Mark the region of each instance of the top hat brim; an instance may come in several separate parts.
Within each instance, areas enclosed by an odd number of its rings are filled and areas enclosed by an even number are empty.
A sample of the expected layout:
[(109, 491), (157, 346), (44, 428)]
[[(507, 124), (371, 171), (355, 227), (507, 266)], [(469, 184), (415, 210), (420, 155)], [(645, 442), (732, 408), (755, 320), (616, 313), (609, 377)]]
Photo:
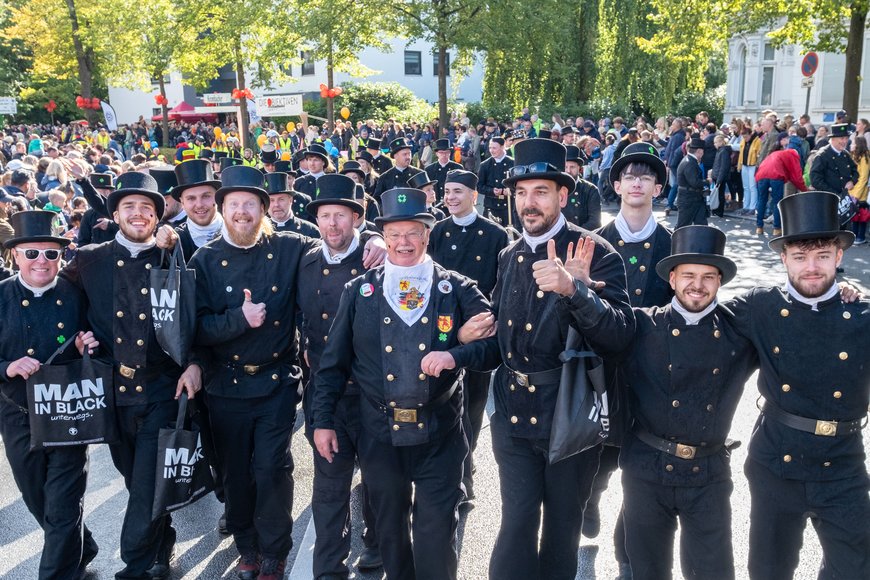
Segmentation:
[(845, 250), (852, 246), (855, 240), (855, 234), (850, 231), (838, 230), (836, 231), (826, 231), (804, 232), (796, 234), (779, 236), (771, 239), (768, 243), (769, 248), (780, 254), (783, 250), (785, 243), (794, 241), (830, 238), (836, 238), (840, 240), (841, 249)]
[(374, 221), (377, 227), (382, 229), (384, 224), (405, 221), (416, 221), (422, 223), (427, 227), (431, 229), (434, 225), (436, 221), (435, 216), (427, 212), (408, 215), (400, 215), (387, 217), (377, 216)]
[(681, 264), (700, 264), (712, 266), (718, 268), (722, 276), (722, 280), (721, 284), (724, 285), (731, 281), (736, 275), (737, 269), (736, 263), (728, 257), (716, 254), (692, 253), (670, 255), (664, 258), (656, 264), (656, 272), (663, 280), (668, 281), (670, 272), (677, 266)]
[(408, 144), (407, 144), (396, 147), (391, 147), (390, 152), (391, 155), (394, 155), (400, 151), (406, 149), (412, 149), (412, 145)]
[(180, 201), (181, 194), (187, 189), (194, 187), (206, 185), (218, 189), (222, 186), (220, 180), (209, 180), (181, 185), (177, 185), (172, 188), (169, 193), (175, 200)]
[(162, 219), (165, 211), (165, 200), (162, 194), (158, 192), (150, 190), (129, 188), (131, 189), (119, 189), (109, 194), (106, 201), (106, 205), (109, 216), (112, 216), (117, 209), (119, 202), (124, 198), (131, 195), (142, 195), (148, 198), (154, 202), (158, 220)]
[(503, 184), (507, 187), (513, 189), (516, 183), (524, 180), (539, 179), (555, 181), (558, 185), (566, 187), (569, 191), (569, 195), (573, 191), (576, 186), (577, 182), (574, 177), (565, 172), (556, 172), (550, 171), (548, 172), (526, 173), (508, 178), (503, 180)]
[(306, 209), (311, 216), (316, 217), (317, 210), (320, 206), (329, 205), (339, 205), (347, 207), (361, 216), (365, 214), (365, 209), (361, 203), (355, 200), (348, 199), (328, 198), (313, 200), (307, 204)]
[(614, 162), (609, 171), (608, 175), (611, 184), (619, 180), (619, 176), (624, 168), (633, 163), (640, 163), (652, 166), (656, 174), (658, 184), (663, 184), (667, 183), (667, 169), (663, 160), (659, 157), (650, 153), (637, 152), (628, 154), (622, 156)]
[(3, 242), (3, 247), (9, 249), (21, 244), (30, 243), (37, 243), (52, 242), (57, 243), (62, 247), (68, 246), (71, 242), (71, 240), (66, 238), (54, 236), (22, 236), (24, 237), (11, 238)]
[(243, 186), (228, 186), (218, 189), (215, 195), (215, 200), (218, 207), (221, 208), (224, 197), (230, 193), (241, 192), (251, 193), (259, 197), (263, 204), (266, 210), (268, 210), (270, 206), (270, 198), (268, 192), (264, 189), (251, 186)]
[(345, 175), (349, 173), (355, 173), (361, 177), (363, 179), (367, 178), (365, 173), (362, 169), (350, 168), (346, 168), (348, 169), (343, 168), (339, 173)]

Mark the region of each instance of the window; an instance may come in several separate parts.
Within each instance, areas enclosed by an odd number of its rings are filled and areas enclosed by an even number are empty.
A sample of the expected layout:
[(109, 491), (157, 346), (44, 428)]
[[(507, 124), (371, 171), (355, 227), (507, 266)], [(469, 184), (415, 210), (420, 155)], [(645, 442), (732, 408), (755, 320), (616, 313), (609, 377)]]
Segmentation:
[(762, 73), (762, 83), (761, 106), (770, 106), (772, 103), (772, 99), (774, 75), (774, 67), (770, 66), (764, 66)]
[(763, 61), (775, 61), (775, 49), (773, 45), (769, 43), (765, 43), (764, 48)]
[[(438, 76), (438, 53), (436, 50), (433, 54), (433, 76)], [(448, 51), (445, 55), (445, 72), (446, 76), (450, 76), (450, 54)]]
[(822, 56), (823, 60), (821, 64), (820, 70), (822, 78), (817, 80), (816, 87), (820, 87), (820, 103), (823, 107), (840, 108), (843, 103), (843, 88), (845, 76), (845, 54), (825, 53)]
[(404, 61), (405, 75), (415, 75), (417, 76), (422, 75), (422, 60), (420, 51), (410, 51), (406, 50), (404, 53)]
[(744, 105), (745, 101), (746, 62), (747, 58), (747, 49), (745, 45), (741, 48), (737, 76), (738, 87), (735, 105), (741, 107)]
[(315, 74), (315, 65), (311, 55), (310, 51), (302, 51), (300, 56), (302, 60), (301, 75), (304, 76), (311, 76)]

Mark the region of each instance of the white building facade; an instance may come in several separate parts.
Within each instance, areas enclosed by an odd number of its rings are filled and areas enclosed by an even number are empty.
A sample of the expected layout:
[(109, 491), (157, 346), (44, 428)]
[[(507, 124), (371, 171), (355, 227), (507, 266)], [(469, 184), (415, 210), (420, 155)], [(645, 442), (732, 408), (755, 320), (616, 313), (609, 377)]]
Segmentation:
[[(421, 40), (392, 39), (389, 43), (389, 50), (385, 53), (372, 48), (363, 48), (359, 55), (361, 64), (377, 72), (365, 78), (356, 78), (337, 71), (334, 75), (334, 86), (340, 86), (348, 82), (396, 82), (413, 91), (418, 97), (434, 103), (438, 100), (437, 56), (431, 44)], [(306, 97), (319, 97), (320, 83), (327, 84), (326, 61), (308, 61), (302, 52), (303, 64), (294, 66), (288, 73), (296, 80), (280, 85), (250, 89), (258, 96), (302, 93)], [(151, 92), (109, 86), (109, 101), (115, 110), (120, 124), (136, 122), (141, 115), (149, 118), (160, 113), (160, 107), (155, 104), (154, 96), (159, 94), (157, 80), (153, 79)], [(484, 74), (483, 55), (477, 55), (467, 75), (456, 79), (449, 67), (456, 55), (455, 51), (448, 51), (448, 98), (465, 102), (476, 102), (482, 99)], [(191, 86), (185, 85), (180, 73), (171, 73), (166, 80), (166, 94), (170, 110), (183, 101), (195, 107), (202, 106), (202, 95)], [(231, 92), (236, 86), (235, 74), (228, 68), (222, 70), (220, 75), (205, 92)]]
[[(796, 118), (807, 112), (814, 124), (828, 124), (834, 121), (836, 112), (843, 108), (843, 85), (845, 73), (845, 54), (818, 52), (819, 61), (818, 68), (813, 77), (814, 85), (809, 90), (802, 87), (801, 63), (806, 52), (796, 45), (786, 45), (775, 49), (767, 35), (767, 30), (733, 37), (729, 41), (726, 98), (724, 116), (726, 122), (734, 117), (749, 117), (755, 119), (766, 109), (774, 110), (780, 117), (790, 113)], [(859, 99), (859, 118), (870, 117), (870, 86), (863, 82)], [(861, 74), (864, 79), (870, 78), (870, 59), (866, 56), (870, 47), (870, 33), (865, 38)]]

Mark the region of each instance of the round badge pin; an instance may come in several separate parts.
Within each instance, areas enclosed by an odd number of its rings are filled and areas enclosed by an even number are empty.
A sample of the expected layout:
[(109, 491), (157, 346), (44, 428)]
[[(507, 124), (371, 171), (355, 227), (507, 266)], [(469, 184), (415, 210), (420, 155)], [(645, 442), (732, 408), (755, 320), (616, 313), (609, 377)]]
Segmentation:
[(438, 283), (438, 288), (441, 292), (445, 294), (449, 294), (452, 290), (452, 285), (448, 280), (443, 280)]
[(360, 295), (364, 297), (370, 297), (374, 292), (374, 288), (372, 284), (367, 283), (360, 286)]

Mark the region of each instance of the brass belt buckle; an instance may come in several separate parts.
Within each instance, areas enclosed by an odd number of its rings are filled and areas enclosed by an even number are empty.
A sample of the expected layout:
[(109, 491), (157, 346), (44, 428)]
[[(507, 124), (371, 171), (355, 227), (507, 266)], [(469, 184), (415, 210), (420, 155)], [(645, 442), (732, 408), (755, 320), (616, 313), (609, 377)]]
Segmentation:
[(837, 433), (838, 423), (835, 421), (829, 421), (817, 420), (814, 433), (819, 436), (834, 437)]
[(119, 369), (119, 373), (125, 378), (130, 379), (134, 378), (136, 371), (136, 369), (127, 366), (122, 364)]
[(527, 374), (514, 371), (515, 379), (519, 386), (524, 387), (528, 384), (528, 376)]
[(408, 423), (413, 423), (417, 422), (417, 409), (409, 409), (393, 408), (393, 418), (395, 422)]
[(259, 365), (244, 365), (244, 372), (249, 375), (256, 375), (259, 371)]
[(696, 452), (696, 447), (677, 443), (676, 446), (676, 455), (681, 458), (687, 460), (695, 458)]

